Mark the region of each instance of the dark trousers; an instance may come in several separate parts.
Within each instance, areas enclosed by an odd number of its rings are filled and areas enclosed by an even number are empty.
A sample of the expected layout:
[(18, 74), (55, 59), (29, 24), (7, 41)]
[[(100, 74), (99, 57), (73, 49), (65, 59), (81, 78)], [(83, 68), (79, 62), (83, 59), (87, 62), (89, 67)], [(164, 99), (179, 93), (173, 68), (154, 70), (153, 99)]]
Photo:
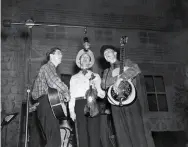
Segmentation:
[[(61, 146), (61, 142), (60, 129), (59, 122), (54, 116), (50, 106), (50, 105), (47, 94), (39, 98), (39, 103), (40, 103), (37, 109), (37, 113), (33, 116), (33, 123), (30, 133), (31, 131), (30, 143), (29, 147), (59, 147)], [(41, 137), (42, 130), (45, 135), (47, 141), (44, 145), (43, 141), (45, 139)], [(40, 121), (41, 127), (39, 130), (38, 124), (39, 122), (37, 121)]]
[(111, 114), (107, 114), (106, 115), (105, 110), (109, 110), (110, 112), (111, 108), (111, 104), (107, 101), (106, 97), (105, 99), (98, 99), (98, 101), (100, 108), (100, 114), (101, 112), (100, 119), (100, 135), (102, 147), (117, 147), (116, 139), (115, 135), (114, 124), (112, 119), (112, 115)]
[(118, 147), (148, 147), (147, 142), (145, 134), (144, 126), (143, 121), (141, 108), (140, 103), (138, 98), (132, 105), (120, 107), (114, 106), (112, 104), (112, 113), (115, 129), (116, 135), (117, 137)]
[(101, 115), (100, 118), (100, 135), (101, 139), (102, 147), (117, 147), (116, 142), (116, 138), (110, 138), (112, 137), (116, 137), (112, 135), (116, 135), (115, 134), (110, 125), (112, 125), (112, 121), (110, 117), (109, 119), (110, 115)]
[(76, 116), (77, 122), (78, 137), (79, 143), (79, 147), (101, 147), (100, 138), (100, 117), (98, 116), (91, 118), (85, 116), (84, 113), (84, 108), (86, 104), (86, 99), (79, 99), (81, 100), (76, 100), (75, 109)]

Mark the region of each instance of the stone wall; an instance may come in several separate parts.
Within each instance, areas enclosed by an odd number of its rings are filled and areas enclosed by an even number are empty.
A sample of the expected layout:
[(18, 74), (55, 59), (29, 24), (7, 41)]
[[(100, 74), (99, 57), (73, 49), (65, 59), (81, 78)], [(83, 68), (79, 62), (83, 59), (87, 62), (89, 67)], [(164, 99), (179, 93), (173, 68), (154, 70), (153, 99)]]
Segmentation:
[[(20, 112), (20, 110), (21, 104), (24, 98), (24, 76), (25, 78), (24, 72), (24, 68), (25, 64), (24, 60), (24, 56), (23, 52), (25, 48), (24, 47), (24, 41), (20, 39), (9, 36), (9, 37), (6, 41), (2, 41), (2, 46), (1, 67), (1, 74), (2, 78), (1, 83), (1, 94), (2, 110), (2, 114), (1, 112), (2, 119), (7, 115), (16, 112)], [(3, 128), (2, 133), (2, 142), (1, 142), (3, 147), (17, 147), (19, 128), (19, 121), (20, 115), (18, 115), (11, 123)]]

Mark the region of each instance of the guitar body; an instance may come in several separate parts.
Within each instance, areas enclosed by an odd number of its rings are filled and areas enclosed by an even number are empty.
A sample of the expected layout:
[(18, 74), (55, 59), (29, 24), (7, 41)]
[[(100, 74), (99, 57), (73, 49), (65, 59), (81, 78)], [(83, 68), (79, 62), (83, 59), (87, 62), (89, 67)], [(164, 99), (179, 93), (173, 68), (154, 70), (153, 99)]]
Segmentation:
[(58, 92), (56, 89), (52, 88), (49, 87), (48, 90), (48, 94), (49, 100), (52, 110), (53, 113), (56, 118), (60, 120), (61, 119), (66, 119), (67, 115), (67, 108), (66, 104), (61, 102), (60, 99)]
[(52, 88), (49, 87), (48, 90), (48, 94), (49, 100), (51, 107), (52, 111), (54, 115), (59, 121), (60, 126), (61, 142), (63, 146), (69, 146), (69, 142), (72, 129), (70, 123), (70, 122), (67, 117), (67, 107), (65, 103), (61, 101), (58, 91), (56, 89)]

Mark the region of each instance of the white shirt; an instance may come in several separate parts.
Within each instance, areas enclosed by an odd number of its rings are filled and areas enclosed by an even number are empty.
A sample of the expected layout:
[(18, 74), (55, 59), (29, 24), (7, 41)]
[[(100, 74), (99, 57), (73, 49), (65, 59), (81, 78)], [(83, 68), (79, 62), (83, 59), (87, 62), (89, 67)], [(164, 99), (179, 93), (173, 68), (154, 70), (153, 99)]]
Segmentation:
[(95, 87), (97, 90), (97, 95), (102, 98), (104, 98), (105, 94), (105, 93), (101, 88), (101, 79), (99, 75), (95, 73), (91, 72), (93, 71), (88, 70), (88, 72), (85, 76), (81, 71), (71, 77), (70, 82), (70, 94), (71, 98), (69, 102), (69, 108), (70, 112), (74, 112), (74, 110), (76, 98), (81, 97), (83, 97), (85, 100), (85, 96), (86, 92), (89, 88), (89, 80), (91, 77), (92, 73), (93, 73), (95, 77), (93, 81), (95, 85)]

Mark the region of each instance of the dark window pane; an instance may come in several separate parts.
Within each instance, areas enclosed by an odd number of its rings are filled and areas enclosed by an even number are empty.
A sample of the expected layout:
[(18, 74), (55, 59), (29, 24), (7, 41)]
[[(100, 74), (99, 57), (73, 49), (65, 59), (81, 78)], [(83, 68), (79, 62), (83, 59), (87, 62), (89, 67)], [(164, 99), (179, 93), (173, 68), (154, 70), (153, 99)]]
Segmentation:
[(146, 90), (148, 92), (155, 92), (154, 84), (153, 77), (151, 76), (144, 76), (145, 80)]
[(148, 38), (140, 38), (140, 42), (145, 44), (145, 42), (146, 44), (148, 40), (146, 39)]
[(139, 32), (139, 37), (142, 38), (147, 38), (148, 34), (147, 36), (147, 32)]
[(165, 92), (165, 88), (163, 78), (162, 76), (155, 76), (154, 79), (156, 88), (156, 92)]
[(95, 40), (99, 41), (103, 40), (103, 34), (102, 30), (96, 30), (95, 33)]
[(152, 44), (157, 44), (157, 42), (156, 38), (149, 38), (149, 43)]
[(56, 27), (56, 32), (59, 33), (65, 33), (65, 27)]
[(157, 97), (159, 109), (159, 111), (168, 111), (168, 108), (166, 96), (165, 94), (158, 94)]
[(46, 33), (45, 38), (48, 39), (55, 39), (55, 34), (53, 33)]
[(155, 94), (148, 94), (147, 96), (149, 108), (149, 111), (158, 111), (157, 105), (156, 96)]
[(53, 27), (47, 27), (45, 28), (46, 32), (51, 32), (51, 33), (55, 32), (55, 28)]
[(64, 39), (65, 38), (65, 34), (61, 33), (57, 33), (56, 35), (56, 39)]

